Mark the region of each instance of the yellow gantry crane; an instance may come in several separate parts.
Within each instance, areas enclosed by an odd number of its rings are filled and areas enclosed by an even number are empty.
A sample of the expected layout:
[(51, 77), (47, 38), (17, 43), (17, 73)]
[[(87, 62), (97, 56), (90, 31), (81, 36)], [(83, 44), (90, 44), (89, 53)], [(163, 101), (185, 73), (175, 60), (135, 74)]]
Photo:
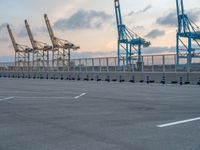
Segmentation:
[(71, 43), (66, 40), (60, 39), (56, 37), (55, 36), (49, 20), (47, 16), (47, 14), (45, 14), (44, 17), (49, 34), (53, 45), (52, 61), (52, 65), (53, 67), (57, 66), (57, 67), (61, 66), (65, 67), (67, 64), (68, 68), (70, 67), (71, 51), (72, 50), (74, 51), (80, 49), (80, 47), (79, 46), (75, 46), (75, 45)]
[(24, 70), (26, 67), (28, 72), (30, 65), (30, 54), (32, 53), (33, 49), (25, 45), (23, 45), (16, 43), (16, 42), (11, 29), (9, 25), (7, 25), (8, 32), (10, 36), (10, 38), (12, 42), (15, 52), (15, 69), (18, 71), (26, 71)]
[(29, 25), (27, 20), (25, 20), (25, 24), (29, 38), (31, 42), (33, 49), (33, 59), (32, 57), (33, 65), (34, 70), (37, 65), (37, 68), (41, 68), (42, 67), (44, 71), (46, 69), (44, 68), (49, 68), (49, 53), (52, 49), (52, 46), (51, 46), (46, 43), (40, 42), (35, 40), (32, 33)]

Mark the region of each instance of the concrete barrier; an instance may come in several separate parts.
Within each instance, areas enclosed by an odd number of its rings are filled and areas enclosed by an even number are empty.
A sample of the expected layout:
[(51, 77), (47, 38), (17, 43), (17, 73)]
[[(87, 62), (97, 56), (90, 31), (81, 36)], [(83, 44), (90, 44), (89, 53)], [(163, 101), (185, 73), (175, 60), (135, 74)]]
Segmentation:
[(199, 81), (200, 83), (200, 72), (192, 72), (188, 73), (186, 72), (143, 72), (145, 73), (139, 72), (0, 72), (0, 78), (23, 78), (44, 79), (48, 79), (75, 80), (85, 80), (90, 81), (88, 80), (103, 81), (107, 81), (130, 82), (137, 82), (160, 83), (169, 84), (173, 83), (186, 84), (194, 84), (196, 85)]

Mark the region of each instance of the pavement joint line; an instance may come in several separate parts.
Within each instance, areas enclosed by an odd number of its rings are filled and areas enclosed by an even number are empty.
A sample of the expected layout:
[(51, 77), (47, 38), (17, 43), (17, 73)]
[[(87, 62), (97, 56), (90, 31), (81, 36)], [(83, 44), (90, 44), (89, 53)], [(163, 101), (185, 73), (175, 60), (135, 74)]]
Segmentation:
[(60, 99), (64, 99), (69, 98), (71, 97), (30, 97), (32, 96), (28, 97), (29, 96), (25, 97), (20, 97), (16, 96), (16, 98), (25, 99), (57, 99), (55, 98)]
[(0, 99), (0, 101), (2, 101), (14, 99), (14, 97), (8, 97)]
[(196, 117), (198, 118), (194, 118), (180, 121), (170, 123), (159, 125), (156, 127), (161, 128), (168, 127), (182, 124), (191, 122), (198, 121), (200, 120), (200, 117)]
[(83, 96), (87, 94), (85, 93), (83, 93), (78, 96), (74, 97), (74, 99), (78, 99)]

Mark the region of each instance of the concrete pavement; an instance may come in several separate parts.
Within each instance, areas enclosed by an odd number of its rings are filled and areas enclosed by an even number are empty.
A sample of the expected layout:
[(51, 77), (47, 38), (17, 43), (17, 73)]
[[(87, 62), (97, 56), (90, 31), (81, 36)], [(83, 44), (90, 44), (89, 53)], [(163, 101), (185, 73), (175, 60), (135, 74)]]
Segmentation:
[(162, 128), (159, 128), (158, 125), (189, 119), (200, 117), (200, 86), (184, 86), (174, 85), (144, 84), (95, 82), (96, 81), (72, 81), (29, 79), (6, 79), (0, 78), (0, 150), (200, 150), (200, 121), (198, 120)]

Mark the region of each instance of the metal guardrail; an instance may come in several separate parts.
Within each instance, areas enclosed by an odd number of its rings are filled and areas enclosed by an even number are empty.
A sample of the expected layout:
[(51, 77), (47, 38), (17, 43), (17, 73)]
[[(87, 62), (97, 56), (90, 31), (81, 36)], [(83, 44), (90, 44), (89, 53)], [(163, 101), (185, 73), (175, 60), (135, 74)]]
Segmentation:
[[(29, 63), (29, 66), (26, 66), (22, 65), (18, 67), (15, 67), (15, 63), (13, 62), (4, 63), (0, 63), (0, 70), (1, 72), (6, 71), (55, 71), (65, 71), (86, 72), (120, 72), (118, 71), (127, 72), (200, 72), (200, 59), (194, 59), (194, 63), (190, 66), (184, 65), (187, 63), (185, 62), (180, 62), (180, 65), (176, 66), (176, 55), (174, 54), (168, 54), (166, 55), (150, 55), (142, 56), (143, 63), (138, 64), (137, 62), (137, 58), (132, 59), (133, 64), (128, 66), (126, 66), (126, 62), (125, 58), (121, 60), (121, 66), (118, 66), (118, 58), (116, 57), (94, 58), (72, 59), (70, 65), (71, 66), (60, 66), (52, 67), (51, 62), (50, 60), (49, 65), (50, 66), (42, 66), (32, 67), (32, 62)], [(38, 63), (41, 64), (43, 63)]]

